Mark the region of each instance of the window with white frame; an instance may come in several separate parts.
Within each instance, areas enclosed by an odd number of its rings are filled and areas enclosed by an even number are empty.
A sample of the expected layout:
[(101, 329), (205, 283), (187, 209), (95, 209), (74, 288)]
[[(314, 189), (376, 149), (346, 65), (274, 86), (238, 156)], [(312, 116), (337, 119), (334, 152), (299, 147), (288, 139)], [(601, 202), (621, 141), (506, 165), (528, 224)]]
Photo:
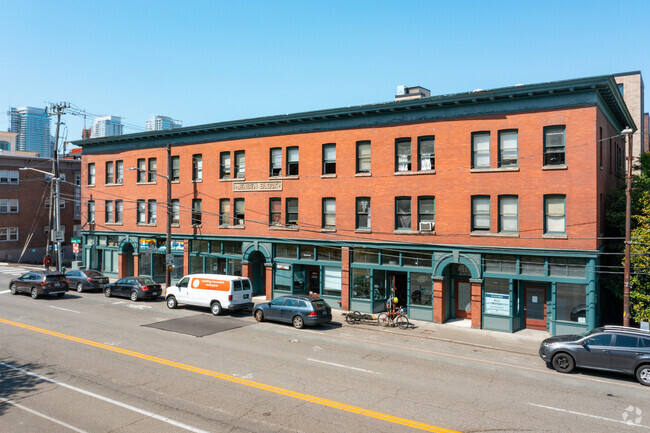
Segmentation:
[(419, 171), (426, 171), (435, 170), (435, 137), (431, 136), (424, 137), (418, 137), (418, 145)]
[(406, 172), (411, 170), (411, 138), (398, 138), (395, 143), (396, 147), (396, 172)]
[(326, 229), (336, 229), (336, 198), (324, 198), (322, 201), (322, 227)]
[(490, 168), (490, 132), (476, 132), (472, 134), (472, 168)]
[(299, 149), (296, 145), (296, 147), (288, 147), (286, 151), (287, 153), (287, 176), (299, 176)]
[(88, 185), (95, 185), (95, 164), (93, 163), (89, 163), (87, 167), (88, 171)]
[(192, 165), (192, 177), (193, 181), (197, 182), (202, 181), (202, 154), (195, 154), (194, 156), (193, 154)]
[(157, 165), (157, 159), (155, 158), (149, 158), (148, 163), (147, 181), (150, 183), (155, 183), (156, 181)]
[(147, 208), (146, 201), (144, 200), (137, 200), (137, 224), (146, 224), (147, 212)]
[(142, 183), (146, 182), (147, 177), (146, 174), (146, 160), (143, 158), (137, 160), (137, 183)]
[(564, 165), (566, 163), (566, 159), (565, 136), (566, 130), (565, 126), (552, 126), (544, 128), (544, 166)]
[(356, 197), (356, 229), (367, 230), (371, 228), (371, 201), (370, 197)]
[(270, 151), (270, 176), (275, 177), (282, 176), (282, 148), (271, 148)]
[(322, 175), (331, 175), (336, 174), (336, 144), (333, 143), (323, 144), (323, 168)]
[(3, 241), (17, 241), (18, 239), (18, 228), (16, 227), (11, 227), (7, 228), (0, 228), (0, 242)]
[(357, 150), (356, 173), (371, 173), (371, 141), (357, 141)]
[(111, 161), (107, 161), (105, 164), (105, 184), (113, 184), (114, 182), (114, 163)]
[(472, 196), (472, 231), (490, 231), (490, 196)]
[(219, 225), (222, 226), (230, 226), (230, 199), (226, 198), (227, 199), (221, 199), (220, 202)]
[(566, 197), (563, 195), (547, 195), (544, 197), (545, 203), (545, 233), (550, 234), (562, 234), (566, 233)]
[(19, 182), (19, 172), (14, 170), (0, 170), (0, 184), (18, 184)]
[(172, 199), (172, 224), (180, 224), (180, 200), (178, 199)]
[(514, 130), (507, 130), (505, 131), (499, 131), (499, 158), (498, 167), (516, 167), (518, 164), (518, 131)]
[(220, 179), (230, 179), (231, 175), (231, 161), (230, 152), (221, 152), (220, 157)]
[(148, 219), (148, 224), (156, 224), (157, 222), (157, 204), (156, 200), (152, 200), (154, 199), (148, 201), (147, 213)]
[(243, 151), (235, 151), (234, 155), (235, 163), (235, 174), (236, 178), (245, 178), (245, 151), (241, 150)]
[(114, 221), (114, 205), (113, 201), (107, 201), (109, 200), (105, 201), (105, 223), (113, 223)]
[(123, 160), (119, 160), (115, 162), (115, 184), (122, 184), (123, 182)]
[(123, 201), (121, 200), (116, 200), (115, 203), (115, 217), (114, 222), (120, 224), (123, 222)]
[(18, 213), (19, 211), (19, 200), (17, 199), (0, 199), (0, 213)]
[(518, 196), (499, 196), (499, 232), (515, 233), (518, 232)]

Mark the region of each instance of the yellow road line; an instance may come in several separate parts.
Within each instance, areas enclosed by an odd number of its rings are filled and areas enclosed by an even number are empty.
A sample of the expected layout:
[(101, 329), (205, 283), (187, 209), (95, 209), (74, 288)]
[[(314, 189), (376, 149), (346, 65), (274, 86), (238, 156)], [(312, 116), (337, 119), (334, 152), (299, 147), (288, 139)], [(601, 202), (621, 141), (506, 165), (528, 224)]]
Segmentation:
[(278, 387), (228, 375), (189, 365), (109, 345), (25, 324), (0, 318), (0, 323), (56, 337), (137, 358), (223, 380), (251, 387), (297, 399), (369, 417), (430, 432), (443, 433), (459, 433), (459, 432), (408, 419), (398, 417), (326, 399), (285, 389)]

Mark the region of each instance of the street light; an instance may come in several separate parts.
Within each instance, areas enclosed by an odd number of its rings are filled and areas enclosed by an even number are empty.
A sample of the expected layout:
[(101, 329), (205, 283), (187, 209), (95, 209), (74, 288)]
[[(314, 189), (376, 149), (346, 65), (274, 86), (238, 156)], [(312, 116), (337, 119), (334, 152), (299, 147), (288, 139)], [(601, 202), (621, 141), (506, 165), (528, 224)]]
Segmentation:
[[(30, 170), (42, 173), (50, 176), (55, 183), (55, 192), (54, 196), (55, 202), (54, 204), (55, 208), (55, 214), (56, 240), (52, 239), (57, 245), (57, 251), (56, 270), (60, 272), (61, 268), (62, 256), (60, 234), (61, 229), (60, 218), (60, 196), (59, 189), (60, 177), (53, 173), (38, 169), (30, 167), (19, 168), (20, 171)], [(52, 236), (54, 238), (54, 232)]]
[(171, 257), (171, 230), (172, 218), (171, 187), (172, 183), (171, 174), (171, 143), (167, 143), (167, 176), (162, 175), (155, 172), (144, 169), (140, 169), (136, 167), (129, 168), (128, 170), (132, 170), (145, 171), (159, 177), (166, 179), (167, 183), (167, 213), (166, 236), (166, 260), (165, 273), (166, 277), (165, 281), (166, 287), (171, 286), (171, 274), (170, 265), (167, 264), (167, 260)]
[(630, 322), (629, 294), (630, 286), (630, 259), (631, 225), (631, 191), (632, 153), (632, 135), (634, 131), (628, 126), (620, 133), (625, 135), (627, 146), (627, 159), (626, 182), (626, 205), (625, 228), (625, 243), (624, 276), (624, 282), (623, 303), (624, 301), (623, 322), (623, 326), (629, 326)]

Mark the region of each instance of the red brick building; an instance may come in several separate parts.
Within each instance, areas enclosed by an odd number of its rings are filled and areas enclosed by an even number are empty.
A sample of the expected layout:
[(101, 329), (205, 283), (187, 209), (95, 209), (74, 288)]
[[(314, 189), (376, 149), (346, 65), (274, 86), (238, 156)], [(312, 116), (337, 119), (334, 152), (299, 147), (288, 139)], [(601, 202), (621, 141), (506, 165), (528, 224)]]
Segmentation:
[(597, 77), (278, 116), (87, 140), (76, 143), (83, 147), (82, 184), (85, 257), (87, 265), (118, 277), (136, 272), (164, 279), (166, 214), (166, 145), (171, 143), (172, 225), (175, 277), (198, 272), (242, 274), (251, 277), (257, 293), (271, 297), (288, 293), (315, 293), (346, 309), (373, 312), (381, 311), (392, 288), (412, 318), (442, 322), (457, 319), (471, 320), (472, 326), (511, 332), (527, 327), (566, 332), (595, 326), (601, 317), (598, 292), (606, 194), (622, 175), (623, 128), (635, 127), (612, 76)]

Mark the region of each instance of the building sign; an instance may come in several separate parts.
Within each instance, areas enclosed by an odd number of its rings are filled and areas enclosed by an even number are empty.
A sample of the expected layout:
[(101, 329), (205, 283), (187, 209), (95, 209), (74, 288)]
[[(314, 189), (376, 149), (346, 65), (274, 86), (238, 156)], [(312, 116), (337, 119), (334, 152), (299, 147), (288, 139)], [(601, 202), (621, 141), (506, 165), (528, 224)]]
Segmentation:
[(286, 264), (276, 263), (276, 268), (282, 270), (289, 270), (291, 269), (291, 265), (290, 264)]
[(139, 246), (141, 251), (152, 251), (156, 249), (156, 240), (154, 239), (140, 238)]
[(184, 250), (184, 241), (171, 241), (171, 251), (174, 252), (183, 252)]
[(263, 181), (241, 182), (233, 182), (233, 192), (249, 192), (272, 191), (282, 191), (282, 181), (278, 180), (279, 181)]
[(484, 312), (487, 314), (504, 315), (510, 315), (509, 295), (503, 294), (485, 293), (485, 308)]

